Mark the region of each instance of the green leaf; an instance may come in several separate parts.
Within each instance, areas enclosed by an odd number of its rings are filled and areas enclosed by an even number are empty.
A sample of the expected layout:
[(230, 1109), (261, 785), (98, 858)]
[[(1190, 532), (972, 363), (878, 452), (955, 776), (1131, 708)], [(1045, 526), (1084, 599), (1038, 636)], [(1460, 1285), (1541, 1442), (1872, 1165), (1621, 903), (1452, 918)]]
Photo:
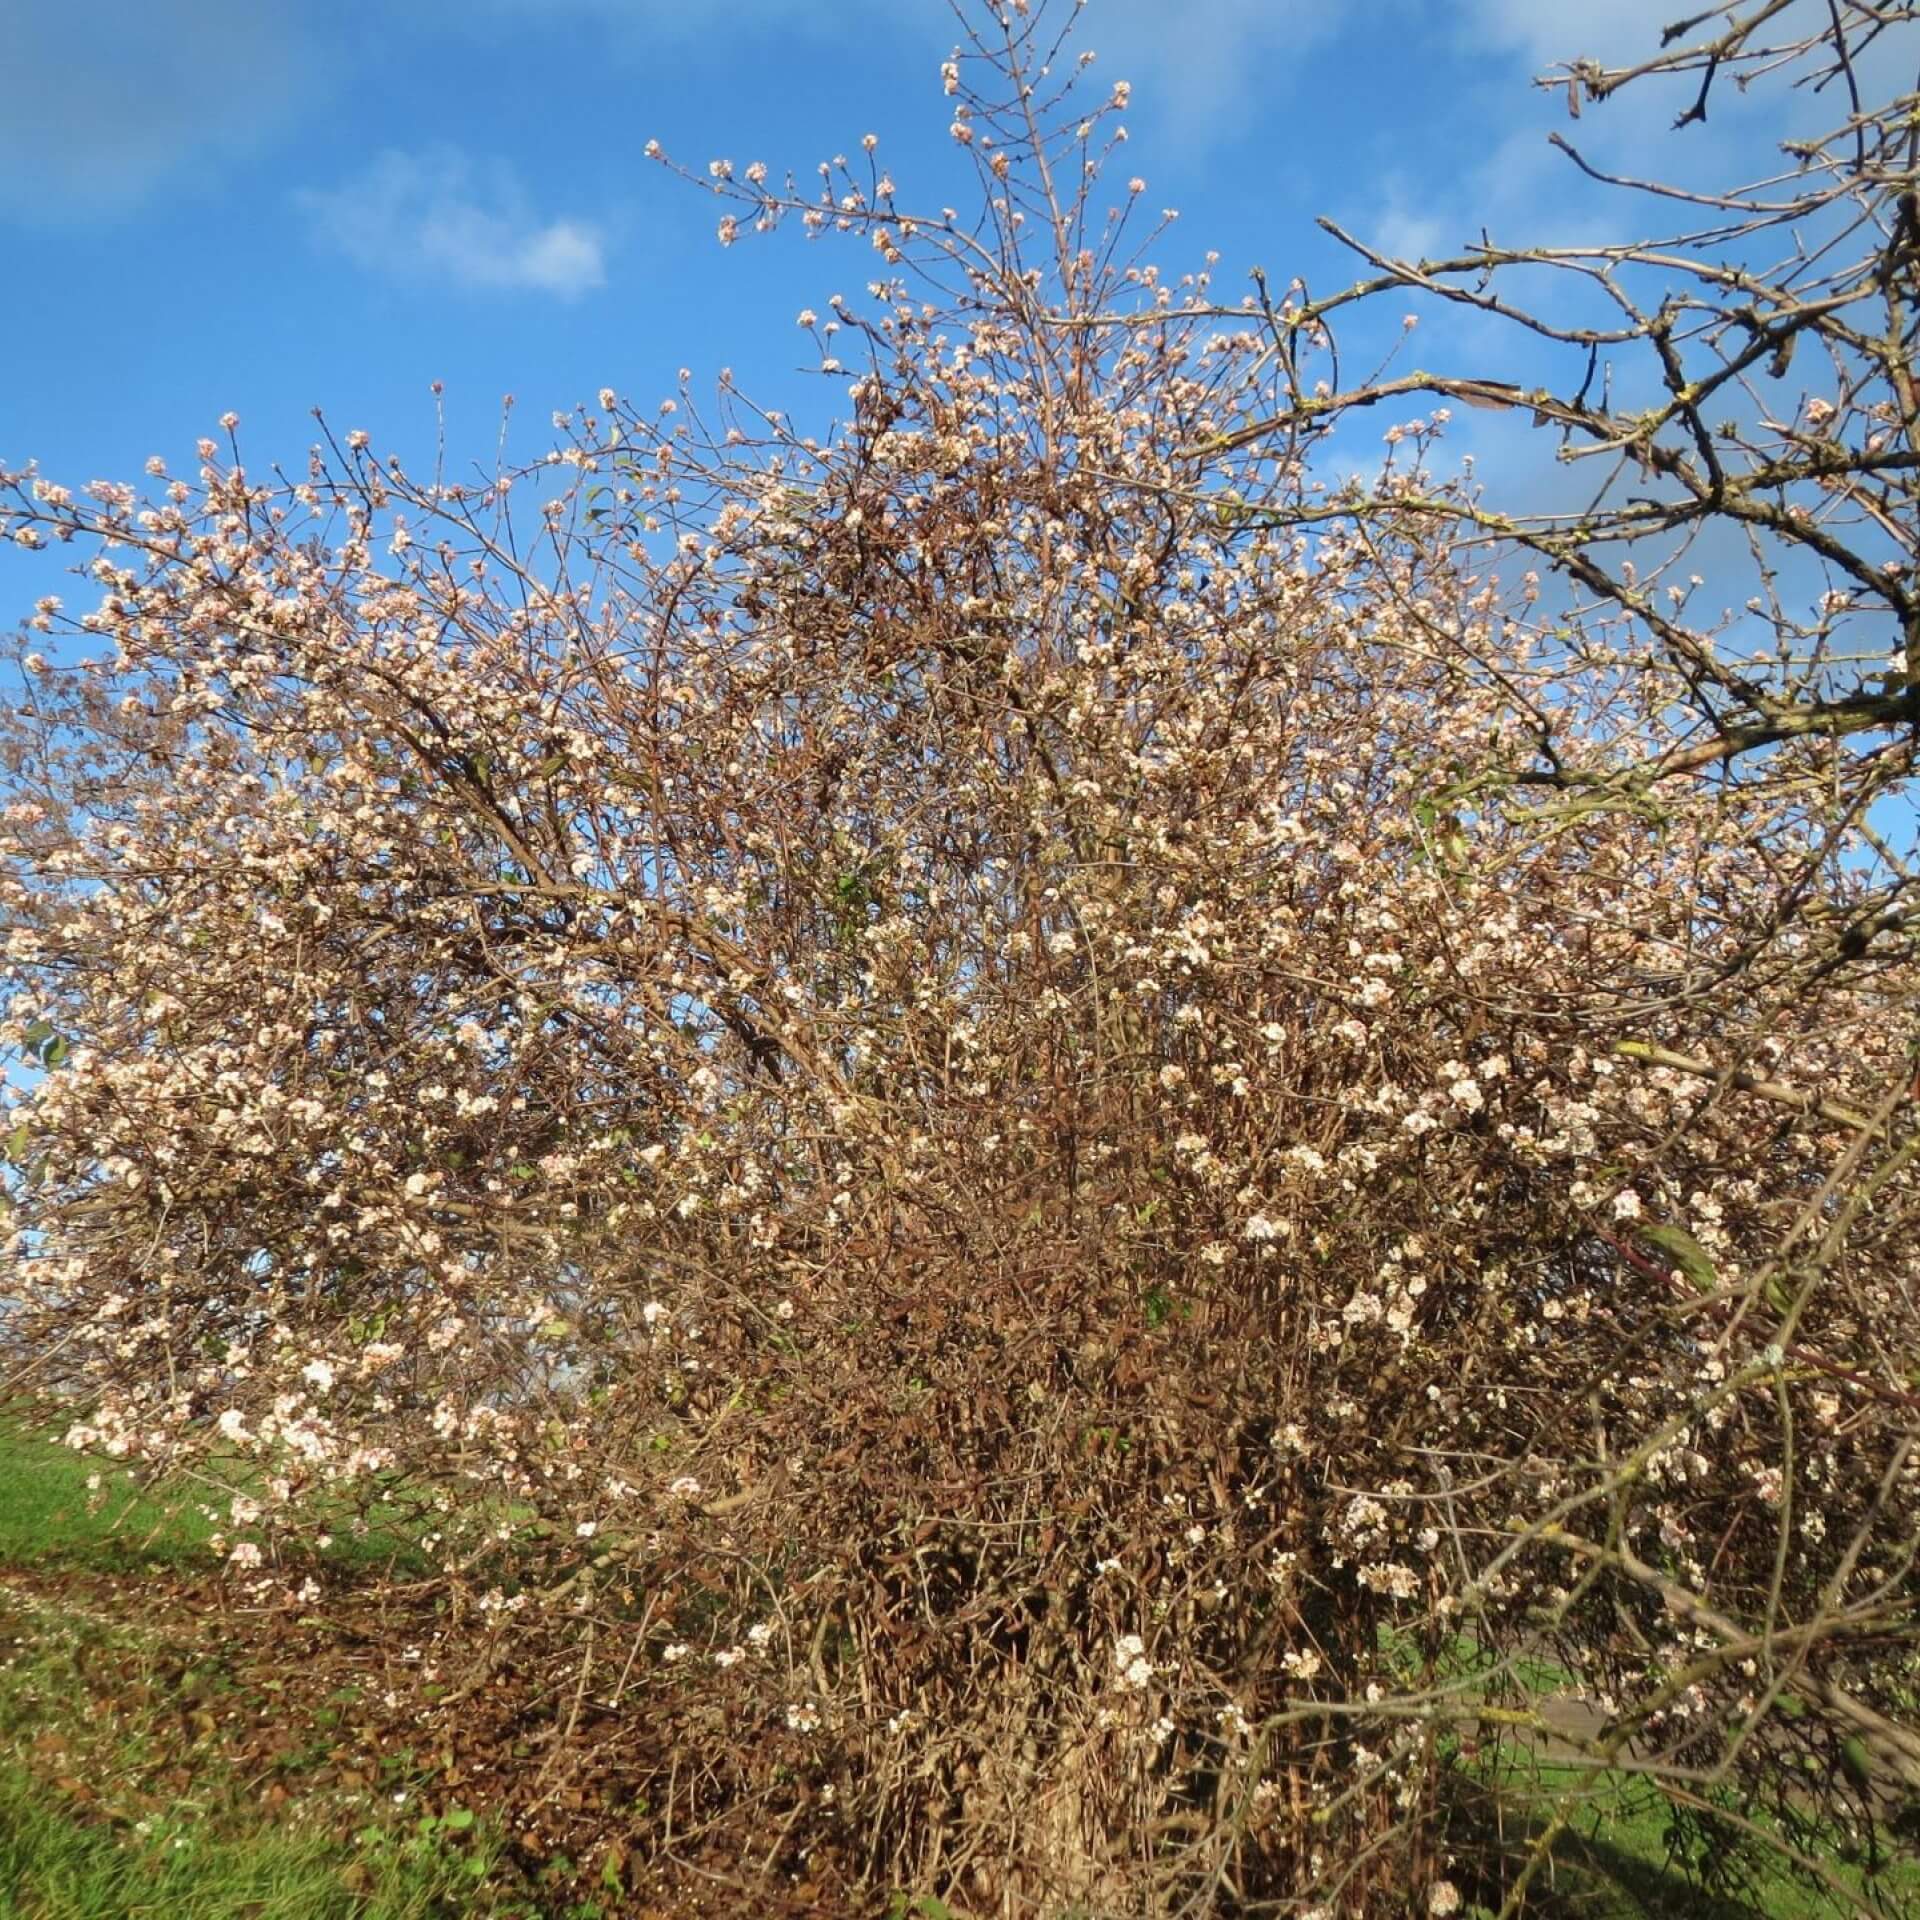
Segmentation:
[(15, 1164), (22, 1164), (30, 1143), (30, 1131), (24, 1123), (11, 1130), (5, 1141), (5, 1158)]
[(462, 1832), (474, 1827), (476, 1816), (472, 1809), (457, 1807), (448, 1811), (443, 1817), (442, 1824), (451, 1831)]
[(1674, 1225), (1656, 1224), (1640, 1228), (1640, 1238), (1658, 1249), (1705, 1295), (1719, 1290), (1719, 1277), (1713, 1261), (1696, 1239), (1684, 1229)]

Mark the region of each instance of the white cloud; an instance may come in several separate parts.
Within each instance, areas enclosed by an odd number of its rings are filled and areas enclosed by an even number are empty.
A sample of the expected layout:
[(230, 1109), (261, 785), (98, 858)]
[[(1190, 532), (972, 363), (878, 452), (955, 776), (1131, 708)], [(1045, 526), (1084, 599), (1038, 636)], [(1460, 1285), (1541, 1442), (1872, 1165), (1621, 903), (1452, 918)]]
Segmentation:
[[(1089, 0), (1078, 15), (1073, 46), (1098, 50), (1098, 76), (1105, 81), (1129, 80), (1134, 86), (1138, 108), (1153, 119), (1165, 121), (1182, 141), (1193, 144), (1239, 131), (1247, 115), (1263, 97), (1270, 101), (1293, 75), (1289, 62), (1341, 33), (1343, 10), (1312, 0)], [(1392, 0), (1373, 0), (1372, 11), (1393, 11)]]
[(102, 216), (130, 211), (162, 188), (189, 185), (284, 124), (315, 87), (326, 65), (294, 0), (263, 6), (255, 0), (196, 0), (193, 5), (162, 4), (157, 0), (91, 0), (84, 6), (48, 4), (48, 0), (0, 0), (0, 114), (12, 176), (4, 210), (15, 217)]
[(1432, 194), (1416, 194), (1403, 175), (1392, 174), (1379, 184), (1378, 204), (1359, 224), (1355, 237), (1376, 250), (1395, 257), (1409, 260), (1432, 259), (1456, 251), (1463, 238), (1453, 221), (1453, 207), (1440, 208)]
[[(1324, 0), (1083, 0), (1054, 0), (1048, 20), (1056, 25), (1073, 16), (1068, 57), (1090, 47), (1098, 52), (1097, 81), (1129, 80), (1135, 88), (1135, 120), (1166, 128), (1190, 149), (1242, 132), (1253, 111), (1299, 79), (1299, 57), (1352, 29), (1352, 21)], [(941, 0), (832, 0), (733, 0), (726, 13), (729, 33), (764, 59), (772, 36), (781, 35), (831, 49), (849, 34), (925, 47), (930, 99), (935, 65), (959, 39), (957, 23)], [(709, 31), (710, 15), (682, 0), (457, 0), (457, 25), (468, 33), (498, 33), (504, 26), (545, 31), (563, 23), (603, 36), (608, 50), (632, 59), (652, 58), (664, 40), (681, 40)], [(1366, 0), (1370, 32), (1386, 20), (1415, 13), (1421, 0)], [(968, 16), (986, 25), (987, 9), (969, 0)]]
[[(1698, 75), (1654, 75), (1572, 115), (1564, 87), (1542, 90), (1532, 81), (1580, 58), (1629, 67), (1657, 55), (1675, 0), (1585, 0), (1579, 8), (1527, 0), (1469, 0), (1444, 29), (1475, 75), (1473, 132), (1456, 153), (1409, 185), (1403, 174), (1355, 180), (1363, 203), (1348, 222), (1356, 232), (1406, 257), (1457, 252), (1485, 233), (1497, 246), (1600, 246), (1684, 228), (1691, 223), (1686, 207), (1592, 181), (1554, 140), (1563, 140), (1600, 173), (1667, 181), (1681, 188), (1716, 190), (1773, 171), (1789, 111), (1782, 87), (1720, 87), (1706, 122), (1675, 130), (1674, 122), (1698, 92)], [(1603, 307), (1601, 321), (1618, 319)]]
[(1661, 33), (1681, 9), (1671, 0), (1586, 0), (1578, 7), (1556, 7), (1538, 0), (1475, 0), (1462, 25), (1474, 39), (1488, 38), (1523, 51), (1530, 62), (1542, 69), (1583, 57), (1614, 63), (1636, 62), (1659, 50)]
[(359, 175), (333, 190), (307, 190), (295, 196), (320, 244), (368, 272), (409, 280), (440, 279), (468, 289), (530, 291), (572, 299), (605, 284), (605, 239), (596, 225), (575, 217), (542, 218), (511, 168), (500, 162), (478, 164), (451, 148), (437, 148), (419, 153), (386, 151)]
[[(1461, 12), (1460, 33), (1469, 44), (1495, 44), (1521, 52), (1536, 71), (1548, 71), (1581, 57), (1613, 67), (1636, 65), (1662, 52), (1662, 36), (1675, 17), (1705, 12), (1704, 6), (1684, 7), (1671, 0), (1583, 0), (1579, 6), (1555, 6), (1544, 0), (1473, 0)], [(1911, 85), (1914, 45), (1910, 22), (1900, 20), (1856, 47), (1855, 74), (1868, 93), (1894, 93)], [(1715, 87), (1708, 115), (1744, 112), (1752, 103), (1773, 122), (1781, 119), (1784, 89), (1763, 82), (1757, 93), (1745, 95), (1731, 83)], [(1825, 9), (1798, 10), (1755, 44), (1787, 43), (1826, 28)], [(1674, 42), (1674, 51), (1710, 42), (1729, 25), (1727, 18), (1705, 17)], [(1679, 108), (1691, 103), (1699, 85), (1698, 74), (1671, 81)], [(1840, 117), (1824, 103), (1814, 115), (1824, 125)], [(1854, 39), (1863, 38), (1856, 21)]]

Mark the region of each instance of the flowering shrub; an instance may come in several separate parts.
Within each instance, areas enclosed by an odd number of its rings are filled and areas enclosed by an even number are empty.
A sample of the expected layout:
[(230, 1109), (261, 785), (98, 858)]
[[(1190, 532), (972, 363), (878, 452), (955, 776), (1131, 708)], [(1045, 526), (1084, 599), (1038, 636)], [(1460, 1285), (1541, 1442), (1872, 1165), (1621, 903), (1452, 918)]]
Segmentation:
[(729, 237), (786, 218), (871, 239), (877, 279), (804, 320), (845, 391), (846, 425), (818, 443), (731, 391), (646, 412), (604, 392), (543, 460), (451, 485), (329, 434), (297, 481), (245, 468), (232, 432), (149, 492), (5, 476), (6, 532), (86, 551), (87, 610), (44, 601), (22, 646), (0, 839), (12, 1034), (44, 1067), (6, 1122), (18, 1178), (6, 1334), (31, 1389), (69, 1412), (72, 1444), (225, 1484), (235, 1576), (269, 1582), (280, 1545), (395, 1487), (429, 1503), (431, 1550), (486, 1663), (501, 1643), (672, 1734), (647, 1796), (668, 1837), (734, 1834), (995, 1911), (1406, 1910), (1452, 1911), (1478, 1870), (1462, 1746), (1545, 1728), (1543, 1693), (1588, 1704), (1581, 1754), (1771, 1792), (1812, 1758), (1855, 1762), (1851, 1818), (1920, 1781), (1920, 1740), (1900, 1718), (1919, 1498), (1910, 951), (1829, 931), (1886, 881), (1884, 840), (1835, 796), (1835, 743), (1786, 739), (1750, 780), (1695, 775), (1589, 802), (1517, 787), (1543, 703), (1593, 766), (1657, 758), (1670, 713), (1529, 624), (1525, 595), (1433, 527), (1435, 421), (1403, 434), (1358, 520), (1297, 460), (1224, 432), (1275, 376), (1260, 302), (1223, 324), (1202, 273), (1164, 280), (1096, 196), (1123, 99), (1047, 98), (1031, 20), (946, 70), (955, 130), (982, 171), (985, 225), (907, 216), (877, 168), (830, 167), (820, 196), (719, 170)]

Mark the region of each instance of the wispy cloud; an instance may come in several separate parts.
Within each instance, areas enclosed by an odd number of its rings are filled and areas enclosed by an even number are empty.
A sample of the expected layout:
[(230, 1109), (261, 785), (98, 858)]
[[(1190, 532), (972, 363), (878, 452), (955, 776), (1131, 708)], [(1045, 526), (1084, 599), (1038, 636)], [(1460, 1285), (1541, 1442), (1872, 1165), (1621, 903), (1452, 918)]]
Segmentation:
[[(1075, 47), (1097, 49), (1100, 77), (1133, 82), (1140, 111), (1192, 148), (1241, 132), (1252, 113), (1291, 81), (1303, 56), (1339, 34), (1342, 10), (1311, 0), (1089, 0), (1076, 18)], [(1374, 0), (1383, 9), (1393, 0)]]
[[(1564, 95), (1556, 122), (1583, 153), (1629, 173), (1647, 174), (1650, 155), (1658, 160), (1652, 171), (1680, 186), (1731, 184), (1745, 164), (1767, 172), (1778, 158), (1778, 143), (1803, 120), (1824, 127), (1842, 111), (1832, 99), (1773, 79), (1747, 90), (1723, 72), (1711, 92), (1707, 118), (1687, 125), (1679, 138), (1668, 137), (1700, 92), (1701, 74), (1697, 71), (1648, 77), (1599, 103), (1588, 103), (1576, 126), (1569, 118)], [(1587, 0), (1579, 9), (1544, 6), (1537, 0), (1474, 0), (1459, 13), (1456, 30), (1463, 46), (1516, 54), (1532, 75), (1558, 74), (1574, 59), (1596, 60), (1604, 66), (1633, 68), (1663, 52), (1663, 35), (1675, 11), (1673, 0)], [(1895, 30), (1877, 36), (1868, 52), (1869, 63), (1880, 61), (1894, 41), (1903, 45), (1884, 75), (1892, 87), (1909, 84), (1913, 41)], [(1728, 24), (1718, 17), (1703, 20), (1668, 51), (1677, 52), (1712, 41)], [(1817, 8), (1806, 22), (1791, 22), (1784, 39), (1826, 25)]]
[[(1583, 57), (1614, 63), (1642, 60), (1659, 49), (1662, 31), (1678, 11), (1671, 0), (1587, 0), (1579, 8), (1545, 6), (1538, 0), (1473, 0), (1461, 15), (1461, 29), (1476, 39), (1520, 50), (1537, 69)], [(1703, 38), (1714, 24), (1709, 22), (1700, 30)]]
[(295, 0), (263, 7), (254, 0), (197, 0), (191, 6), (155, 4), (155, 0), (92, 0), (85, 6), (52, 5), (40, 0), (0, 0), (0, 118), (14, 175), (0, 217), (96, 217), (129, 212), (163, 189), (189, 185), (287, 122), (326, 66)]
[(528, 291), (571, 300), (605, 284), (606, 241), (598, 226), (578, 217), (547, 217), (536, 211), (515, 172), (503, 162), (477, 163), (451, 147), (421, 152), (387, 151), (360, 174), (332, 190), (306, 190), (295, 196), (319, 244), (370, 273), (405, 280), (438, 280), (473, 290)]
[(1708, 121), (1676, 133), (1673, 123), (1698, 90), (1698, 77), (1655, 76), (1573, 116), (1564, 89), (1542, 90), (1532, 82), (1578, 58), (1627, 67), (1657, 55), (1674, 0), (1588, 0), (1579, 8), (1544, 7), (1539, 0), (1467, 0), (1441, 29), (1472, 78), (1471, 131), (1447, 163), (1418, 176), (1415, 187), (1401, 171), (1357, 176), (1351, 223), (1364, 237), (1403, 257), (1456, 253), (1482, 236), (1507, 246), (1599, 246), (1687, 223), (1673, 205), (1597, 184), (1553, 140), (1564, 140), (1600, 172), (1665, 179), (1678, 186), (1719, 188), (1770, 169), (1784, 125), (1784, 105), (1775, 95), (1756, 101), (1728, 85)]
[[(1071, 19), (1073, 51), (1096, 49), (1100, 81), (1128, 79), (1135, 87), (1136, 116), (1171, 131), (1189, 149), (1202, 149), (1237, 133), (1295, 77), (1304, 54), (1340, 37), (1343, 11), (1320, 0), (1064, 0), (1051, 0), (1040, 40)], [(733, 0), (726, 13), (732, 38), (761, 52), (775, 36), (828, 47), (850, 33), (924, 47), (929, 98), (934, 96), (936, 64), (960, 38), (958, 23), (940, 0), (833, 0)], [(602, 36), (608, 50), (632, 60), (655, 57), (662, 45), (707, 32), (708, 14), (682, 0), (435, 0), (457, 10), (448, 17), (469, 34), (548, 29), (564, 24)], [(1414, 0), (1367, 0), (1371, 19), (1402, 15)], [(989, 10), (974, 3), (967, 8), (974, 21), (990, 27)]]

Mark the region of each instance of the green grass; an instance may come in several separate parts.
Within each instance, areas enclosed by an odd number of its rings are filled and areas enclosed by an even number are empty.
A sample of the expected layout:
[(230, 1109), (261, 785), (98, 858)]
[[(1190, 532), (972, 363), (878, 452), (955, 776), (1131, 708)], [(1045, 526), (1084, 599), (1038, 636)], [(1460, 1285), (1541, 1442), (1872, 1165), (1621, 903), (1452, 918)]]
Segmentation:
[[(113, 1470), (55, 1443), (12, 1429), (0, 1429), (0, 1567), (44, 1567), (64, 1565), (114, 1572), (145, 1564), (176, 1564), (204, 1554), (212, 1529), (188, 1494), (177, 1491), (161, 1498), (142, 1493), (124, 1470)], [(100, 1473), (105, 1499), (97, 1499), (86, 1481)]]
[[(1787, 1833), (1770, 1813), (1749, 1815), (1753, 1833), (1693, 1812), (1681, 1813), (1644, 1777), (1556, 1764), (1508, 1746), (1499, 1757), (1497, 1795), (1507, 1855), (1516, 1870), (1562, 1806), (1572, 1815), (1529, 1889), (1529, 1913), (1593, 1920), (1830, 1920), (1848, 1912), (1920, 1917), (1920, 1865), (1909, 1852), (1869, 1863), (1835, 1831)], [(1771, 1842), (1783, 1841), (1817, 1863), (1831, 1883), (1823, 1887), (1798, 1870)]]
[(475, 1890), (492, 1865), (484, 1842), (472, 1848), (421, 1844), (418, 1834), (361, 1848), (377, 1861), (364, 1866), (326, 1835), (261, 1828), (212, 1835), (190, 1820), (151, 1819), (125, 1828), (81, 1821), (49, 1803), (43, 1786), (17, 1765), (0, 1767), (0, 1916), (12, 1920), (277, 1920), (426, 1920), (474, 1911)]
[[(198, 1631), (191, 1615), (151, 1620), (113, 1608), (114, 1586), (68, 1580), (66, 1568), (8, 1578), (0, 1566), (0, 1755), (0, 1810), (0, 1920), (372, 1920), (539, 1919), (521, 1878), (502, 1861), (497, 1838), (472, 1809), (428, 1810), (412, 1755), (396, 1755), (351, 1785), (308, 1770), (325, 1763), (333, 1739), (324, 1732), (307, 1753), (279, 1750), (245, 1734), (264, 1712), (248, 1692), (247, 1667), (217, 1632)], [(164, 1576), (118, 1575), (129, 1588)]]
[[(230, 1494), (221, 1488), (178, 1484), (143, 1492), (127, 1469), (67, 1449), (55, 1440), (0, 1423), (0, 1568), (56, 1568), (119, 1573), (146, 1567), (212, 1567), (209, 1542), (219, 1528), (201, 1509), (223, 1509)], [(414, 1576), (430, 1571), (431, 1560), (418, 1543), (428, 1523), (407, 1505), (375, 1501), (357, 1529), (354, 1514), (343, 1506), (330, 1545), (316, 1563), (364, 1571), (389, 1569)], [(231, 1477), (236, 1490), (249, 1484), (248, 1463), (234, 1462)], [(87, 1485), (94, 1475), (101, 1481), (97, 1492)]]
[[(1509, 1874), (1516, 1873), (1559, 1812), (1570, 1816), (1529, 1884), (1527, 1913), (1581, 1920), (1836, 1920), (1839, 1915), (1869, 1913), (1920, 1920), (1920, 1865), (1909, 1828), (1903, 1841), (1881, 1832), (1879, 1860), (1865, 1860), (1851, 1838), (1830, 1826), (1789, 1831), (1768, 1811), (1751, 1812), (1745, 1828), (1700, 1808), (1674, 1806), (1647, 1777), (1576, 1765), (1565, 1747), (1542, 1749), (1531, 1736), (1507, 1737), (1487, 1744), (1459, 1777), (1473, 1821), (1498, 1831)], [(1577, 1689), (1573, 1673), (1543, 1657), (1515, 1659), (1494, 1682), (1495, 1660), (1468, 1635), (1453, 1641), (1430, 1676), (1417, 1648), (1387, 1628), (1380, 1643), (1391, 1670), (1408, 1684), (1436, 1681), (1462, 1687), (1466, 1701), (1484, 1697), (1505, 1704), (1512, 1687), (1533, 1704)], [(1814, 1862), (1827, 1877), (1826, 1885), (1794, 1864), (1786, 1848)], [(1488, 1908), (1467, 1908), (1468, 1918), (1498, 1910), (1498, 1898)]]
[[(318, 1790), (271, 1807), (261, 1800), (253, 1763), (226, 1749), (213, 1730), (244, 1697), (244, 1678), (217, 1638), (181, 1631), (179, 1610), (154, 1621), (142, 1606), (142, 1590), (194, 1594), (192, 1579), (216, 1568), (204, 1491), (143, 1493), (126, 1473), (15, 1427), (0, 1427), (0, 1747), (0, 1766), (0, 1920), (449, 1920), (462, 1915), (538, 1916), (516, 1875), (498, 1867), (498, 1849), (485, 1824), (463, 1809), (440, 1816), (398, 1811), (385, 1779), (378, 1794)], [(368, 1568), (417, 1553), (398, 1508), (392, 1526), (355, 1538), (345, 1527), (326, 1561)]]

